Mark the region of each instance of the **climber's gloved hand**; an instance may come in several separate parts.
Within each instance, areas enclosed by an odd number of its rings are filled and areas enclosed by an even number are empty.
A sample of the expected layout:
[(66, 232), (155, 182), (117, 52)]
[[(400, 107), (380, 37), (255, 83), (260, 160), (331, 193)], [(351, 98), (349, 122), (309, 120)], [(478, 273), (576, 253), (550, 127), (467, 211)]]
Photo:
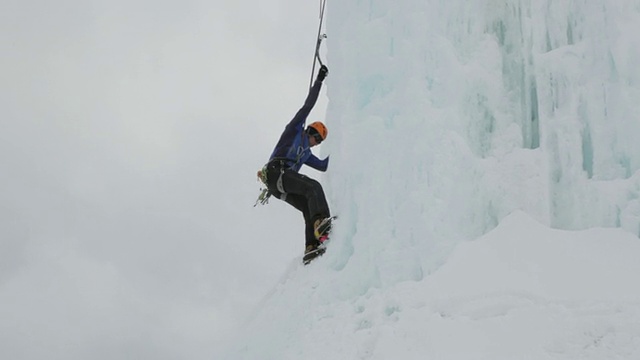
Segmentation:
[(324, 65), (322, 65), (319, 70), (317, 78), (319, 81), (323, 81), (327, 76), (329, 71), (327, 67)]

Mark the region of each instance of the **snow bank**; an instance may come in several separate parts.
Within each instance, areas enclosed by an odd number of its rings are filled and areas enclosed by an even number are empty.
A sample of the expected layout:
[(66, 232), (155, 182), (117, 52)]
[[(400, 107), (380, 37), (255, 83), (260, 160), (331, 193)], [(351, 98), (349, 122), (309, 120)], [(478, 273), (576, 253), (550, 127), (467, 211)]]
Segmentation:
[[(382, 287), (377, 280), (351, 276), (331, 268), (338, 257), (335, 242), (326, 256), (306, 268), (300, 265), (296, 258), (290, 269), (263, 302), (243, 333), (228, 359), (387, 359), (391, 358), (408, 359), (573, 359), (636, 358), (640, 355), (640, 288), (634, 285), (640, 270), (640, 240), (622, 230), (597, 228), (583, 231), (551, 230), (520, 211), (509, 216), (495, 229), (477, 240), (461, 244), (453, 251), (447, 263), (434, 273), (420, 281), (406, 281)], [(378, 282), (378, 286), (364, 285)]]

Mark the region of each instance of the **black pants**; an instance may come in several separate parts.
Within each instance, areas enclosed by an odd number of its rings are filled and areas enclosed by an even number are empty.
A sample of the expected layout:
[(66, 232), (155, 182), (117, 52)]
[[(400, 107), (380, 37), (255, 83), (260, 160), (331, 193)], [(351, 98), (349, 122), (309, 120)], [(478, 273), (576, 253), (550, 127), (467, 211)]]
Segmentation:
[[(305, 245), (317, 245), (319, 241), (315, 238), (313, 224), (318, 219), (330, 217), (329, 209), (322, 186), (319, 182), (306, 176), (288, 169), (280, 170), (283, 168), (277, 163), (267, 165), (267, 186), (272, 195), (279, 199), (283, 200), (302, 212), (305, 223)], [(278, 182), (281, 178), (281, 186), (279, 189)]]

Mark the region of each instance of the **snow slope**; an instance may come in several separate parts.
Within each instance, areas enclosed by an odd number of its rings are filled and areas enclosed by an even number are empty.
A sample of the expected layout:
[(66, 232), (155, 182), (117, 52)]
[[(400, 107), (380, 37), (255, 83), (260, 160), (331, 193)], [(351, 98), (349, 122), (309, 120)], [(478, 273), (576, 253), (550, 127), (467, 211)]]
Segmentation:
[(640, 0), (580, 0), (561, 2), (548, 0), (410, 1), (371, 0), (331, 3), (328, 13), (329, 108), (326, 115), (330, 136), (322, 151), (332, 154), (330, 170), (323, 179), (334, 212), (341, 215), (328, 254), (308, 268), (293, 265), (258, 308), (227, 356), (232, 359), (631, 359), (640, 358), (640, 291), (633, 280), (640, 274), (640, 144), (634, 138), (640, 131), (640, 68)]
[(640, 359), (640, 288), (635, 285), (635, 278), (640, 272), (640, 243), (636, 237), (621, 230), (596, 228), (582, 231), (555, 230), (538, 223), (522, 212), (516, 212), (503, 220), (497, 228), (476, 240), (460, 244), (439, 270), (419, 281), (405, 281), (383, 287), (378, 272), (361, 271), (361, 276), (347, 276), (338, 267), (341, 255), (334, 245), (321, 261), (304, 268), (296, 262), (260, 306), (260, 310), (243, 331), (238, 346), (227, 357), (234, 359), (566, 359)]

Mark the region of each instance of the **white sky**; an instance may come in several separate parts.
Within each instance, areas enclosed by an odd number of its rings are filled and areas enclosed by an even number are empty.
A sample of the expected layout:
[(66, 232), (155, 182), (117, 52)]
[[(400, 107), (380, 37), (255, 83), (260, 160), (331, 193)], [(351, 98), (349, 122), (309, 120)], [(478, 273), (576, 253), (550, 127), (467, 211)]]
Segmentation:
[[(267, 208), (251, 208), (260, 188), (254, 173), (266, 161), (282, 130), (306, 98), (318, 21), (319, 3), (288, 0), (264, 2), (206, 1), (5, 1), (0, 4), (0, 81), (0, 165), (0, 344), (0, 352), (23, 358), (41, 358), (45, 354), (69, 358), (86, 358), (87, 353), (101, 348), (105, 359), (125, 354), (183, 356), (189, 348), (197, 358), (211, 352), (274, 282), (276, 277), (303, 248), (303, 227), (301, 215), (274, 200)], [(309, 120), (323, 119), (326, 100), (323, 96)]]

